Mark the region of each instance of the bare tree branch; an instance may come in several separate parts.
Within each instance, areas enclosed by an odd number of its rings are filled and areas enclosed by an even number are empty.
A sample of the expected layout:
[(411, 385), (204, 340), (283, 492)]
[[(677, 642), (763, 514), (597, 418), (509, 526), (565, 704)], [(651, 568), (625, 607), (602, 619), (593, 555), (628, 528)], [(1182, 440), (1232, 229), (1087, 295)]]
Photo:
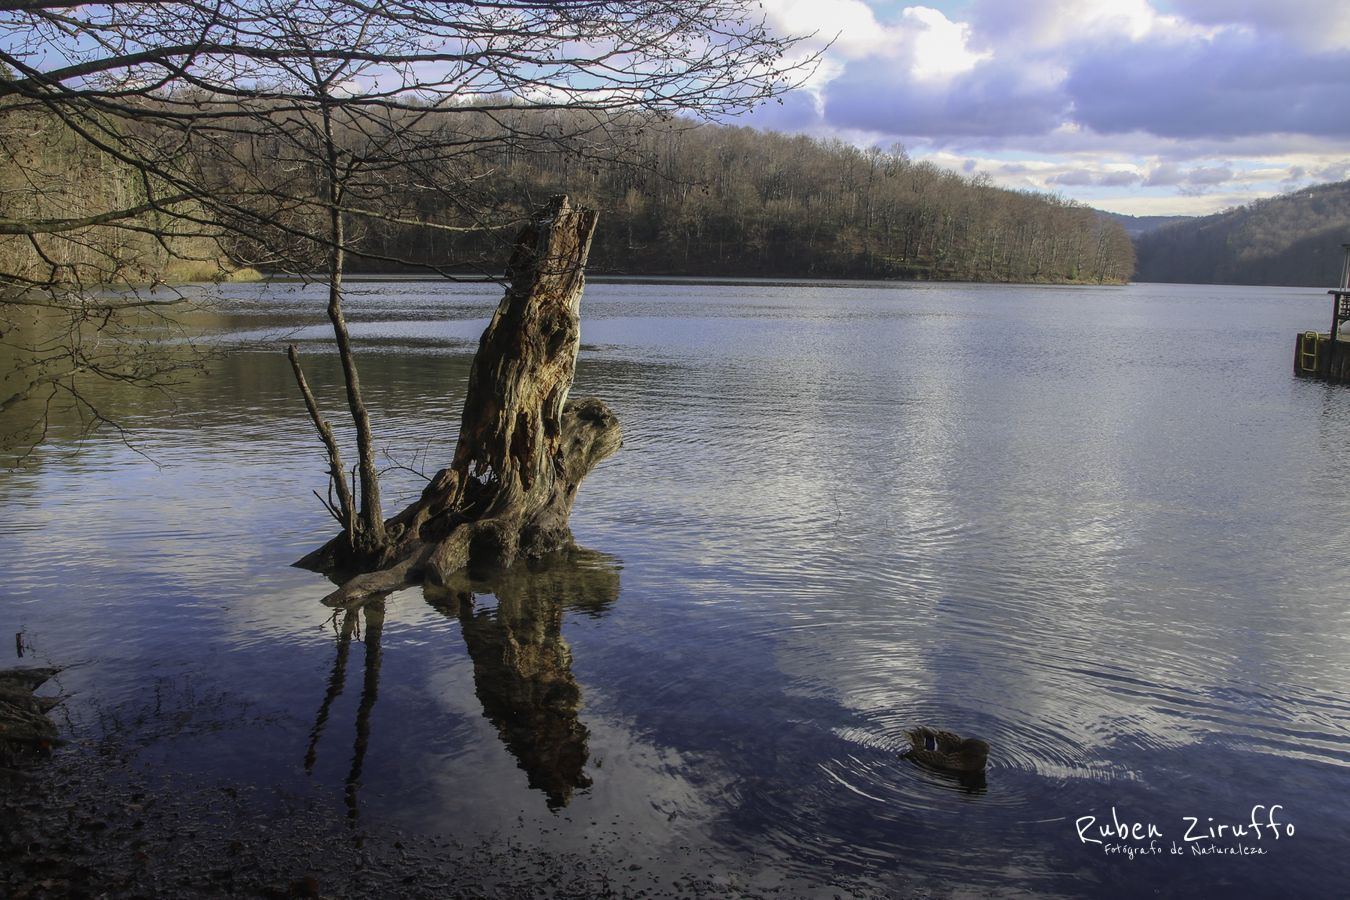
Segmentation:
[(26, 235), (49, 234), (76, 230), (93, 226), (106, 224), (136, 217), (152, 211), (163, 211), (166, 206), (192, 199), (189, 194), (180, 194), (176, 196), (153, 200), (125, 209), (113, 210), (74, 219), (56, 219), (25, 221), (0, 218), (0, 235)]

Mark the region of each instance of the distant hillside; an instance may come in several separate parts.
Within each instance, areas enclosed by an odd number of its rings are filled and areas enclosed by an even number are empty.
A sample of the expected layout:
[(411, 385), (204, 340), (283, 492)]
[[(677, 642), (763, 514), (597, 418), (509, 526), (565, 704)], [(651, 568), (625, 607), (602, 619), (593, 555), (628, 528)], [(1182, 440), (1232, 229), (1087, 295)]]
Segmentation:
[(1100, 214), (1109, 220), (1121, 225), (1130, 237), (1134, 238), (1163, 226), (1190, 220), (1195, 217), (1185, 216), (1135, 216), (1099, 210)]
[(1350, 181), (1312, 187), (1260, 201), (1219, 214), (1168, 225), (1136, 237), (1136, 281), (1270, 285), (1335, 286), (1339, 279), (1343, 256), (1342, 243), (1350, 242)]
[[(885, 279), (1047, 283), (1124, 283), (1134, 269), (1133, 244), (1124, 229), (1090, 208), (1056, 196), (1009, 190), (911, 158), (902, 150), (862, 149), (837, 141), (676, 120), (657, 127), (615, 118), (608, 125), (617, 145), (632, 149), (618, 164), (594, 155), (583, 162), (569, 150), (523, 152), (504, 142), (482, 151), (478, 186), (508, 199), (565, 192), (602, 213), (587, 265), (593, 274), (791, 277), (861, 277)], [(369, 229), (353, 242), (352, 270), (389, 271), (389, 259), (443, 265), (446, 260), (470, 262), (487, 271), (500, 271), (508, 245), (492, 234), (389, 225)], [(382, 201), (391, 211), (420, 210), (421, 192), (384, 192)], [(523, 134), (539, 130), (529, 124), (513, 126)]]

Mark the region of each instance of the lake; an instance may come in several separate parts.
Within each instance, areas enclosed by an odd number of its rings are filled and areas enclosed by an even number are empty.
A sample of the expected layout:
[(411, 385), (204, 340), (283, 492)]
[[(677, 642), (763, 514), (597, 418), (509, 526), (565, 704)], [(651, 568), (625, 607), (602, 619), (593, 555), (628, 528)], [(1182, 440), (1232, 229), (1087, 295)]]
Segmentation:
[[(235, 350), (171, 397), (107, 389), (132, 433), (77, 441), (75, 423), (60, 420), (26, 467), (0, 473), (1, 631), (25, 633), (29, 662), (64, 663), (66, 755), (120, 746), (119, 776), (177, 796), (221, 790), (231, 803), (192, 825), (192, 842), (223, 847), (239, 827), (266, 827), (280, 844), (318, 834), (359, 894), (362, 848), (422, 848), (395, 893), (449, 891), (470, 877), (487, 894), (550, 885), (560, 893), (1128, 896), (1335, 896), (1350, 879), (1350, 605), (1350, 389), (1291, 377), (1294, 332), (1326, 325), (1326, 293), (1313, 289), (1156, 285), (1061, 287), (793, 282), (591, 283), (582, 302), (583, 346), (573, 396), (601, 396), (619, 416), (626, 442), (581, 488), (572, 521), (580, 552), (476, 586), (470, 599), (410, 588), (367, 616), (344, 619), (319, 603), (332, 585), (289, 564), (330, 536), (334, 526), (311, 491), (325, 489), (325, 456), (299, 399), (282, 347), (294, 339), (328, 417), (341, 418), (340, 374), (326, 351), (322, 290), (294, 283), (225, 286), (226, 303), (193, 319), (207, 343)], [(394, 513), (451, 454), (470, 356), (500, 293), (494, 285), (389, 280), (353, 283), (348, 305)], [(902, 760), (906, 728), (924, 724), (985, 738), (993, 747), (985, 779), (958, 779)], [(456, 853), (487, 862), (456, 875)]]

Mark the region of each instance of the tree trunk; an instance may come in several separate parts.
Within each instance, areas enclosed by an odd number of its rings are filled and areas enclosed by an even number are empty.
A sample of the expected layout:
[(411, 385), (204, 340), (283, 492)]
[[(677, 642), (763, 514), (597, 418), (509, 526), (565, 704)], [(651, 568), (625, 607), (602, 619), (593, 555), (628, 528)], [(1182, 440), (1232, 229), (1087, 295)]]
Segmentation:
[(375, 559), (346, 558), (341, 534), (296, 564), (327, 573), (361, 571), (325, 600), (332, 605), (352, 606), (425, 577), (440, 584), (463, 567), (488, 568), (506, 566), (520, 556), (538, 556), (571, 543), (568, 519), (578, 486), (591, 469), (621, 446), (620, 430), (614, 415), (597, 399), (567, 402), (580, 340), (579, 305), (584, 283), (584, 268), (596, 219), (594, 211), (570, 206), (565, 196), (558, 196), (536, 214), (517, 239), (507, 273), (511, 283), (483, 335), (471, 369), (458, 442), (451, 466), (438, 472), (418, 500), (386, 523), (388, 548)]

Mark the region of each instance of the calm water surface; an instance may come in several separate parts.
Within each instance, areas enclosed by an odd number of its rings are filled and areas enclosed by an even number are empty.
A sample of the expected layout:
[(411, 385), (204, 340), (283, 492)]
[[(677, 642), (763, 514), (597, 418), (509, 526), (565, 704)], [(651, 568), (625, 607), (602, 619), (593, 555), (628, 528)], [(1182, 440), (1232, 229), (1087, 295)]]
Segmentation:
[[(176, 399), (115, 395), (135, 427), (135, 450), (108, 436), (79, 444), (60, 426), (29, 467), (0, 474), (1, 631), (23, 631), (41, 659), (81, 663), (61, 676), (76, 737), (120, 716), (145, 732), (139, 765), (250, 786), (263, 797), (320, 795), (366, 830), (499, 836), (531, 851), (588, 854), (640, 885), (694, 873), (739, 889), (784, 887), (793, 896), (850, 891), (1101, 896), (1339, 896), (1350, 878), (1350, 611), (1350, 390), (1291, 378), (1293, 332), (1324, 324), (1326, 296), (1318, 290), (1145, 285), (1086, 288), (743, 283), (591, 284), (583, 303), (583, 351), (574, 396), (600, 395), (621, 418), (626, 445), (584, 484), (572, 521), (584, 553), (470, 587), (473, 601), (411, 589), (390, 597), (383, 616), (330, 620), (325, 579), (287, 566), (332, 531), (311, 490), (324, 486), (324, 459), (293, 387), (281, 342), (299, 340), (317, 393), (335, 420), (342, 403), (337, 369), (325, 355), (321, 292), (297, 285), (229, 286), (230, 302), (199, 322), (211, 339), (239, 349)], [(376, 281), (354, 285), (351, 318), (394, 497), (406, 497), (450, 455), (469, 357), (499, 293), (492, 286)], [(961, 782), (900, 760), (904, 729), (922, 723), (982, 736), (994, 747), (984, 783)], [(1264, 850), (1264, 855), (1193, 855), (1184, 832), (1240, 823), (1274, 805), (1296, 831), (1189, 843)], [(1155, 824), (1161, 855), (1128, 857), (1078, 837), (1082, 816), (1106, 823)], [(171, 729), (141, 710), (151, 689)]]

